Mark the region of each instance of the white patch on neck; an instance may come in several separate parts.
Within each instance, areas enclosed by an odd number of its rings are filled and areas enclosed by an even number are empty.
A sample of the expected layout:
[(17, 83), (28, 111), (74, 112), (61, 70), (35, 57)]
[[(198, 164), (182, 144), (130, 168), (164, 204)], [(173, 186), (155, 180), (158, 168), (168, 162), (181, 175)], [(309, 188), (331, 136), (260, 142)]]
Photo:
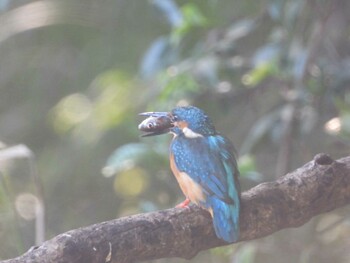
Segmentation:
[(189, 138), (193, 138), (204, 137), (201, 134), (193, 132), (192, 130), (187, 127), (184, 127), (182, 130), (183, 134), (184, 132), (185, 137)]

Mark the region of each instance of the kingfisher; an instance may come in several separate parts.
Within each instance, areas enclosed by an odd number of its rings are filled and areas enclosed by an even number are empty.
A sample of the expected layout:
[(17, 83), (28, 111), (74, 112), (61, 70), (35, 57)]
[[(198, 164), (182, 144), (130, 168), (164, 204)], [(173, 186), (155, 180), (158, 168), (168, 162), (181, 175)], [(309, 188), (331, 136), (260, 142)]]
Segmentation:
[(177, 180), (180, 187), (186, 198), (178, 207), (187, 207), (191, 202), (209, 211), (213, 219), (213, 224), (215, 232), (218, 238), (230, 243), (236, 242), (239, 236), (240, 194), (240, 187), (238, 179), (239, 175), (234, 147), (230, 140), (217, 132), (209, 117), (199, 108), (192, 106), (187, 106), (183, 107), (176, 107), (170, 112), (147, 112), (139, 114), (148, 117), (138, 127), (141, 131), (148, 132), (142, 136), (151, 136), (169, 133), (174, 135), (170, 147), (170, 167)]

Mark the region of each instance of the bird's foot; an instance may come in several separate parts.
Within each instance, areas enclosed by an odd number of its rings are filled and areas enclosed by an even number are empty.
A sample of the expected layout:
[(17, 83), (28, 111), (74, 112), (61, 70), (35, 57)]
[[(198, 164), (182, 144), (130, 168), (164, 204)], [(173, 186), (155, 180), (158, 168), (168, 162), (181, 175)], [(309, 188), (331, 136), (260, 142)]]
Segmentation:
[(190, 206), (188, 206), (190, 202), (190, 201), (187, 197), (184, 201), (177, 205), (176, 204), (176, 208), (187, 208)]

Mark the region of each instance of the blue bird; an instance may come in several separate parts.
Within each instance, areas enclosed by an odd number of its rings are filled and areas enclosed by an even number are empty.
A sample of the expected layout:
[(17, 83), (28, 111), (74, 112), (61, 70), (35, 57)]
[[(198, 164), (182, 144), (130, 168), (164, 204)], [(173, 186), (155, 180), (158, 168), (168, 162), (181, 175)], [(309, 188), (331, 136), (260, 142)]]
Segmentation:
[(213, 224), (217, 237), (231, 243), (237, 241), (239, 236), (240, 194), (240, 187), (238, 179), (239, 173), (232, 143), (226, 138), (217, 132), (208, 116), (199, 108), (192, 106), (178, 107), (169, 112), (150, 112), (140, 114), (149, 117), (138, 126), (140, 130), (149, 132), (143, 136), (157, 135), (169, 132), (174, 135), (170, 148), (170, 167), (187, 199), (177, 207), (186, 207), (191, 202), (196, 204), (208, 210), (213, 218)]

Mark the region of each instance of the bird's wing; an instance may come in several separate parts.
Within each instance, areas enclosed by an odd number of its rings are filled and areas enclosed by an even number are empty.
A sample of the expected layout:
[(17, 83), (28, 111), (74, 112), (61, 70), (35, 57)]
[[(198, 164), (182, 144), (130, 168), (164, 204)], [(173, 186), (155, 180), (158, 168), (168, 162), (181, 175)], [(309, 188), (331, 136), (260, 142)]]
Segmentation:
[(192, 179), (202, 187), (206, 195), (210, 196), (214, 195), (228, 204), (233, 203), (237, 204), (239, 201), (239, 196), (240, 190), (237, 178), (239, 174), (235, 157), (234, 156), (234, 149), (232, 143), (227, 139), (219, 135), (194, 138), (190, 139), (178, 136), (172, 143), (171, 150), (174, 156), (175, 165), (180, 172), (184, 172), (189, 175)]

